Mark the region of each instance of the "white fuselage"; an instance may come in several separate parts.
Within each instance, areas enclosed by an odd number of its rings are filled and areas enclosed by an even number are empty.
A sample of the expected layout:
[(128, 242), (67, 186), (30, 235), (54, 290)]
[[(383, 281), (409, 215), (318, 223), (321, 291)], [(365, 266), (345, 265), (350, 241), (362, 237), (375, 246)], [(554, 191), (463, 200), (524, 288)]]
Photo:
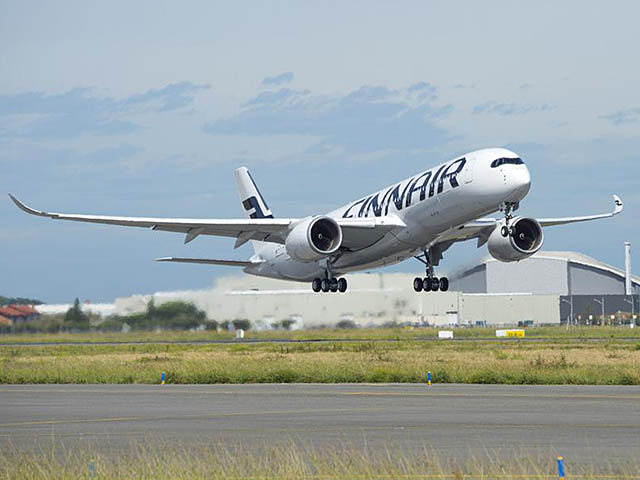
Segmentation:
[[(495, 148), (475, 151), (425, 171), (328, 213), (328, 217), (339, 218), (366, 217), (395, 215), (407, 224), (386, 234), (367, 247), (354, 251), (343, 252), (334, 261), (332, 267), (334, 274), (338, 274), (394, 264), (413, 256), (428, 248), (452, 230), (497, 211), (504, 202), (517, 203), (525, 197), (530, 187), (530, 174), (525, 164), (491, 166), (494, 160), (501, 158), (518, 158), (516, 154), (506, 149)], [(258, 265), (244, 268), (250, 274), (288, 280), (308, 281), (325, 274), (325, 267), (320, 262), (301, 262), (293, 259), (286, 252), (284, 245), (274, 244), (263, 244), (254, 257), (263, 261)]]

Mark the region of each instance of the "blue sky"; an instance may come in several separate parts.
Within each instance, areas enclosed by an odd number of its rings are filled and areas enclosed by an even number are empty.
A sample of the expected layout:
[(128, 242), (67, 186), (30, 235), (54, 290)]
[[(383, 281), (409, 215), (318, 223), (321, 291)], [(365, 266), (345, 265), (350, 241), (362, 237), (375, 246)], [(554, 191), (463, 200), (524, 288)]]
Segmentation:
[[(522, 2), (284, 2), (109, 2), (101, 5), (79, 2), (0, 2), (0, 192), (12, 192), (39, 209), (82, 213), (233, 218), (243, 216), (231, 175), (236, 166), (248, 165), (276, 216), (319, 214), (406, 176), (470, 150), (490, 146), (508, 146), (523, 156), (533, 175), (533, 187), (520, 212), (536, 216), (587, 214), (611, 209), (610, 193), (620, 193), (626, 205), (625, 213), (614, 220), (546, 230), (545, 249), (576, 250), (618, 266), (623, 263), (622, 241), (638, 238), (640, 123), (640, 65), (636, 60), (638, 3)], [(233, 273), (230, 269), (153, 263), (154, 258), (166, 255), (243, 258), (250, 253), (247, 247), (232, 251), (233, 240), (202, 237), (185, 246), (181, 235), (134, 229), (56, 222), (23, 215), (6, 197), (0, 203), (0, 294), (37, 297), (50, 302), (67, 302), (76, 297), (104, 302), (125, 294), (209, 287), (215, 276)], [(443, 265), (448, 269), (487, 254), (472, 242), (448, 250)], [(393, 270), (421, 272), (419, 263), (404, 262)], [(634, 256), (634, 271), (640, 271), (640, 254)]]

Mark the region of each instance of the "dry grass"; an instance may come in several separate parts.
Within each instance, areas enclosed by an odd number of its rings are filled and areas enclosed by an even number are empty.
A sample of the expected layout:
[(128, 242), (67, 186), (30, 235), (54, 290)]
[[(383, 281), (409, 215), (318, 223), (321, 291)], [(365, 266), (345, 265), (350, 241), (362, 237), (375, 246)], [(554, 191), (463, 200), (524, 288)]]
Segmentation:
[[(90, 462), (94, 464), (95, 478), (106, 479), (242, 479), (246, 480), (271, 479), (422, 479), (526, 479), (537, 480), (557, 478), (557, 466), (555, 457), (534, 457), (528, 454), (505, 456), (488, 454), (482, 458), (469, 458), (463, 461), (454, 461), (428, 449), (411, 453), (401, 449), (392, 449), (376, 454), (364, 449), (339, 447), (318, 449), (302, 447), (294, 443), (258, 447), (211, 445), (172, 447), (147, 441), (131, 444), (125, 453), (105, 455), (98, 454), (91, 448), (22, 453), (9, 447), (0, 458), (0, 479), (49, 480), (90, 478)], [(574, 465), (568, 458), (565, 463), (568, 478), (595, 479), (622, 479), (639, 478), (640, 464), (636, 458), (626, 465), (611, 465), (597, 459), (591, 464)]]
[(0, 383), (157, 383), (162, 371), (166, 372), (171, 383), (292, 383), (423, 382), (427, 371), (431, 371), (436, 382), (447, 383), (566, 384), (615, 384), (640, 385), (640, 351), (635, 344), (608, 342), (604, 344), (549, 344), (506, 341), (498, 344), (480, 341), (468, 343), (402, 341), (398, 342), (263, 344), (196, 345), (45, 346), (37, 347), (0, 347)]

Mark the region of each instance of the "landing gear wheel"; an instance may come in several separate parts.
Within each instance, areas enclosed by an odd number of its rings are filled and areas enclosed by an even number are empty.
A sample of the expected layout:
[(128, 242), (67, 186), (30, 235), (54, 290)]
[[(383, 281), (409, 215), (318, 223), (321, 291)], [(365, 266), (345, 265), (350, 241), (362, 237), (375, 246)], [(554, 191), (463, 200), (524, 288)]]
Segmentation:
[[(413, 287), (416, 292), (422, 290), (426, 292), (447, 291), (449, 288), (449, 280), (445, 277), (439, 278), (434, 276), (433, 259), (436, 258), (441, 258), (441, 252), (430, 247), (428, 250), (423, 250), (424, 257), (418, 256), (414, 257), (426, 266), (426, 275), (424, 278), (416, 277), (413, 282)], [(506, 224), (503, 228), (507, 228), (507, 234), (509, 234), (509, 228)]]
[(330, 282), (328, 278), (323, 278), (321, 281), (321, 288), (322, 292), (328, 292), (330, 289)]
[(342, 293), (346, 292), (348, 286), (347, 281), (345, 278), (341, 278), (339, 279), (338, 280), (338, 290), (341, 294)]
[(314, 278), (312, 282), (312, 290), (316, 293), (321, 291), (321, 279), (319, 278)]
[(338, 281), (334, 278), (330, 280), (330, 290), (333, 294), (334, 293), (338, 291)]

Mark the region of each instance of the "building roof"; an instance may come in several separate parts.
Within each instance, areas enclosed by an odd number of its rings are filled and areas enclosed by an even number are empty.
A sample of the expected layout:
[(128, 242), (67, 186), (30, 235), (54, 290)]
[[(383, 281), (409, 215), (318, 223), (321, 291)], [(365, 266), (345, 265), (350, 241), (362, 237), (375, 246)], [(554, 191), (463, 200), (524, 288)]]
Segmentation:
[[(577, 252), (567, 251), (540, 251), (526, 260), (546, 259), (559, 260), (603, 270), (624, 278), (625, 274), (624, 270), (612, 266), (588, 256)], [(489, 255), (472, 264), (463, 267), (452, 275), (452, 277), (460, 277), (471, 270), (485, 264), (499, 261)], [(640, 277), (632, 274), (632, 282), (637, 285), (640, 285)]]
[(39, 313), (33, 306), (27, 305), (10, 305), (10, 307), (21, 312), (26, 315), (39, 315)]
[(10, 304), (12, 305), (0, 306), (0, 315), (8, 318), (36, 316), (40, 314), (33, 306), (26, 305), (22, 305)]
[(8, 306), (0, 307), (0, 315), (2, 315), (9, 318), (16, 317), (23, 317), (27, 314), (13, 307), (16, 307), (12, 305)]
[(3, 325), (10, 325), (12, 324), (12, 320), (1, 315), (0, 316), (0, 324)]

